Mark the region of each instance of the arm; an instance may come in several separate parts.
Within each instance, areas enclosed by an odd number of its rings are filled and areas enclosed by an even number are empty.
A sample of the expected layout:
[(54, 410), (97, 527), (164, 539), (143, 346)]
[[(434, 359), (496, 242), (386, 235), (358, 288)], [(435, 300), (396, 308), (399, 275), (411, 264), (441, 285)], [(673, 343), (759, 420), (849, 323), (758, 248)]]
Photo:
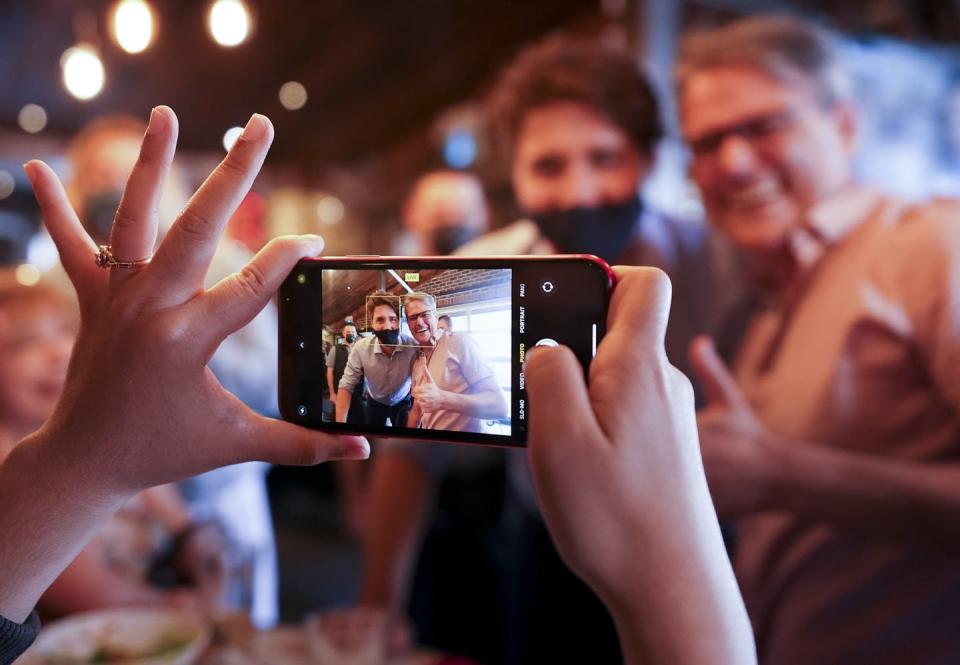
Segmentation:
[(406, 426), (410, 428), (416, 428), (420, 427), (422, 418), (422, 412), (418, 404), (415, 400), (408, 414)]
[[(791, 440), (767, 429), (758, 419), (707, 337), (694, 341), (690, 358), (711, 399), (699, 417), (702, 447), (711, 489), (720, 512), (734, 515), (769, 510), (787, 511), (807, 519), (820, 520), (895, 544), (922, 547), (960, 558), (960, 466), (954, 458), (923, 462), (825, 446), (820, 442)], [(871, 301), (879, 317), (895, 311), (891, 324), (906, 331), (914, 361), (921, 363), (931, 383), (924, 398), (952, 406), (954, 415), (960, 414), (960, 282), (957, 278), (960, 261), (960, 234), (955, 211), (939, 216), (934, 210), (924, 208), (888, 236), (888, 245), (878, 247), (870, 281)]]
[[(138, 491), (239, 462), (261, 460), (279, 464), (315, 464), (327, 459), (367, 457), (370, 448), (363, 438), (330, 436), (257, 415), (224, 390), (205, 365), (225, 337), (245, 325), (266, 305), (298, 259), (318, 253), (323, 243), (317, 238), (288, 238), (271, 241), (244, 269), (204, 291), (203, 279), (228, 216), (249, 188), (267, 152), (274, 131), (266, 118), (255, 115), (221, 164), (198, 190), (164, 239), (150, 263), (135, 269), (102, 269), (93, 262), (97, 247), (83, 229), (52, 169), (40, 162), (31, 162), (24, 167), (80, 303), (81, 325), (62, 397), (49, 421), (35, 434), (22, 441), (0, 466), (0, 566), (4, 581), (0, 593), (0, 615), (21, 623), (49, 584), (66, 568), (107, 518)], [(123, 259), (149, 256), (156, 243), (156, 202), (173, 158), (177, 132), (177, 117), (165, 106), (153, 110), (139, 158), (126, 187), (111, 238), (115, 255)]]
[(504, 418), (507, 414), (507, 402), (495, 378), (491, 376), (477, 382), (475, 392), (457, 393), (439, 389), (432, 381), (421, 384), (413, 389), (413, 398), (420, 411), (428, 413), (435, 411), (453, 411), (477, 418)]
[(347, 422), (347, 417), (352, 401), (352, 392), (346, 389), (341, 387), (336, 395), (336, 421), (343, 423)]
[(402, 612), (410, 584), (415, 560), (428, 513), (432, 488), (431, 478), (418, 462), (408, 455), (395, 451), (381, 451), (373, 465), (369, 494), (369, 532), (364, 548), (364, 563), (360, 594), (360, 604), (389, 606)]
[(331, 367), (327, 369), (327, 374), (328, 394), (330, 395), (330, 399), (336, 402), (337, 400), (337, 393), (334, 388), (334, 371)]
[(663, 272), (648, 268), (617, 269), (618, 283), (611, 300), (608, 329), (591, 366), (589, 390), (584, 383), (582, 368), (569, 348), (538, 348), (529, 355), (525, 367), (530, 405), (529, 457), (536, 490), (547, 525), (563, 559), (598, 595), (610, 611), (616, 625), (626, 663), (751, 663), (756, 661), (750, 624), (724, 547), (700, 459), (690, 381), (668, 363), (663, 344), (670, 303), (670, 284)]

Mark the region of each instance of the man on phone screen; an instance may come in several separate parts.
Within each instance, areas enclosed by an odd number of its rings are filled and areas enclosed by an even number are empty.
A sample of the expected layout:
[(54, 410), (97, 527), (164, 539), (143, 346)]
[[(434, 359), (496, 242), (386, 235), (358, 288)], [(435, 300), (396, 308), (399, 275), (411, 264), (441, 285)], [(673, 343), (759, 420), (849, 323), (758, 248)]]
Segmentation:
[(507, 402), (496, 380), (493, 368), (483, 357), (481, 349), (469, 334), (447, 335), (439, 332), (434, 297), (425, 293), (412, 293), (403, 297), (406, 320), (412, 335), (420, 349), (413, 366), (413, 405), (408, 422), (409, 426), (427, 429), (480, 433), (484, 431), (483, 420), (506, 418), (508, 410)]
[(353, 398), (353, 390), (360, 383), (364, 384), (367, 397), (365, 420), (367, 425), (380, 426), (386, 425), (388, 420), (393, 427), (406, 422), (411, 402), (410, 394), (412, 365), (416, 357), (415, 343), (413, 339), (401, 334), (399, 297), (384, 291), (376, 291), (367, 298), (366, 309), (369, 323), (374, 335), (357, 341), (350, 353), (337, 390), (336, 410), (337, 422), (346, 422)]

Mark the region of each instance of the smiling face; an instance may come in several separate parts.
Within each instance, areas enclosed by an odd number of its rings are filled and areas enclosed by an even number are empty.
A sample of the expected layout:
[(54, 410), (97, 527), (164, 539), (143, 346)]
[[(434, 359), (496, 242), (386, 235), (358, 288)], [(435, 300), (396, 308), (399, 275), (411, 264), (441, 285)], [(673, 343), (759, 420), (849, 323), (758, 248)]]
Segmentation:
[(63, 389), (70, 355), (76, 333), (75, 318), (52, 303), (40, 301), (14, 304), (0, 311), (0, 419), (8, 426), (28, 432), (40, 427), (52, 413)]
[(699, 187), (710, 219), (743, 250), (765, 254), (781, 249), (790, 231), (803, 223), (811, 207), (844, 186), (850, 180), (855, 120), (851, 106), (840, 103), (827, 107), (802, 80), (791, 86), (759, 68), (729, 65), (700, 70), (692, 74), (682, 88), (679, 101), (682, 133), (692, 152), (691, 176)]
[(516, 139), (512, 169), (512, 180), (518, 202), (525, 211), (532, 214), (582, 207), (592, 207), (621, 202), (635, 195), (649, 165), (625, 132), (602, 114), (582, 104), (573, 102), (554, 102), (531, 110), (526, 113)]
[(407, 322), (411, 334), (418, 344), (425, 346), (433, 344), (438, 335), (438, 325), (436, 311), (427, 302), (411, 299), (406, 302), (405, 307)]

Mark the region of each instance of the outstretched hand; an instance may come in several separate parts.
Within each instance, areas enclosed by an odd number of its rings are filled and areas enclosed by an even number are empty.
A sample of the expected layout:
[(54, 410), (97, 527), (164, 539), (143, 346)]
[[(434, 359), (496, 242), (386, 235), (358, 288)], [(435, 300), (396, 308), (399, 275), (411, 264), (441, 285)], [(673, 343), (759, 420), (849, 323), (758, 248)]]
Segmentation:
[[(324, 242), (317, 236), (279, 238), (270, 243), (240, 271), (205, 291), (202, 283), (226, 222), (253, 183), (273, 139), (273, 129), (267, 117), (254, 115), (229, 153), (195, 193), (157, 249), (152, 261), (142, 267), (102, 269), (93, 262), (96, 249), (71, 207), (61, 184), (48, 166), (35, 160), (25, 166), (48, 228), (80, 300), (82, 323), (62, 400), (45, 431), (63, 442), (57, 455), (98, 478), (113, 491), (128, 493), (240, 461), (259, 460), (282, 464), (312, 464), (331, 459), (366, 457), (370, 448), (363, 438), (327, 435), (257, 415), (221, 387), (206, 365), (224, 338), (247, 324), (266, 304), (299, 258), (319, 254)], [(111, 234), (112, 251), (117, 260), (134, 261), (151, 255), (156, 244), (160, 193), (174, 155), (179, 123), (171, 109), (160, 106), (153, 110), (137, 163), (128, 180)]]

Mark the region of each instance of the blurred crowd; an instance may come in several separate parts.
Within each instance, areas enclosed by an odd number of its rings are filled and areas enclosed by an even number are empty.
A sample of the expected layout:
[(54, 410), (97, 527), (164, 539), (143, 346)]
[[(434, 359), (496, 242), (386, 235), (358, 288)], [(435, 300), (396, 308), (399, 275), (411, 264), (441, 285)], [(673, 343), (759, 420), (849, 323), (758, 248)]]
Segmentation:
[[(688, 153), (688, 173), (703, 202), (702, 220), (663, 213), (641, 195), (669, 123), (656, 92), (630, 56), (582, 41), (555, 36), (528, 47), (501, 71), (483, 107), (520, 213), (517, 220), (493, 230), (482, 179), (467, 171), (444, 169), (421, 174), (398, 213), (404, 224), (396, 245), (409, 255), (595, 254), (612, 264), (656, 266), (670, 276), (673, 298), (665, 344), (668, 359), (694, 382), (704, 467), (763, 663), (953, 662), (960, 659), (960, 254), (960, 203), (945, 198), (911, 202), (858, 181), (855, 164), (860, 113), (832, 33), (798, 18), (759, 16), (684, 35), (675, 70), (676, 121)], [(561, 560), (543, 522), (524, 452), (383, 439), (375, 444), (371, 462), (338, 462), (336, 483), (344, 533), (358, 541), (364, 555), (356, 602), (410, 616), (418, 641), (486, 663), (617, 663), (622, 654), (608, 609)], [(278, 566), (266, 484), (267, 464), (245, 463), (142, 492), (121, 510), (44, 595), (39, 610), (47, 618), (112, 606), (159, 605), (248, 612), (258, 627), (278, 621)], [(20, 236), (0, 277), (0, 457), (49, 417), (60, 395), (80, 317), (63, 269), (55, 265), (36, 283), (14, 267), (44, 235)], [(127, 176), (137, 159), (144, 120), (108, 115), (85, 126), (70, 142), (68, 197), (94, 241), (107, 244)], [(277, 415), (277, 309), (271, 305), (216, 350), (208, 366), (223, 385), (258, 413)], [(235, 212), (207, 276), (208, 287), (241, 268), (269, 237), (265, 194), (251, 193)], [(327, 332), (328, 368), (318, 379), (335, 398), (358, 329), (346, 319)], [(187, 200), (189, 187), (175, 163), (160, 203), (161, 238)], [(354, 398), (362, 397), (363, 380), (349, 386)]]

